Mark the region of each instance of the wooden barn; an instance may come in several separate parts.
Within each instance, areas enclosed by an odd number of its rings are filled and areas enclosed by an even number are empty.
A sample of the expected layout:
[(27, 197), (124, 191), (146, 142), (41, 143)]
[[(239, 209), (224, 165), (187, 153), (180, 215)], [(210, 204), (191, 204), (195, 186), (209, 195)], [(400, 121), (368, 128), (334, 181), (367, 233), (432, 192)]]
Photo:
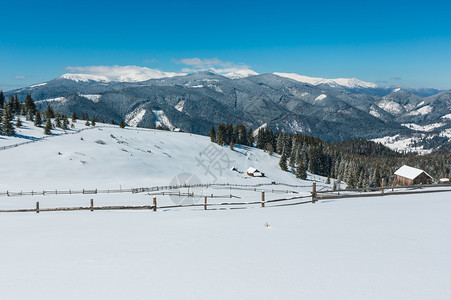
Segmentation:
[(432, 177), (427, 173), (423, 170), (408, 166), (404, 165), (400, 168), (394, 173), (395, 177), (395, 183), (398, 185), (411, 185), (424, 184), (428, 184), (432, 183)]
[(247, 169), (247, 174), (248, 176), (257, 177), (264, 177), (264, 173), (261, 172), (255, 168), (251, 167)]

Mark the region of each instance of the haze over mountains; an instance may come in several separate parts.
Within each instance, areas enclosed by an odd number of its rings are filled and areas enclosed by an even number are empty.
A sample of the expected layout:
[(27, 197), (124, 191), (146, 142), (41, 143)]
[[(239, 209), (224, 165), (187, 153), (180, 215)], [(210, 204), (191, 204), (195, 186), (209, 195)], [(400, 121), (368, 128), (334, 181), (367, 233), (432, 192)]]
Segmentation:
[(328, 141), (338, 141), (357, 138), (372, 139), (388, 137), (399, 140), (406, 140), (419, 149), (429, 149), (448, 143), (451, 129), (451, 92), (432, 89), (417, 90), (397, 87), (382, 87), (353, 78), (326, 79), (309, 77), (290, 73), (259, 74), (247, 69), (221, 75), (211, 70), (206, 70), (188, 74), (155, 70), (146, 68), (136, 69), (120, 74), (97, 71), (95, 74), (69, 73), (47, 82), (7, 92), (6, 96), (17, 93), (21, 100), (30, 93), (40, 109), (45, 109), (49, 104), (58, 112), (70, 114), (74, 111), (78, 114), (84, 113), (118, 121), (124, 119), (130, 126), (151, 127), (160, 125), (172, 129), (179, 128), (184, 131), (206, 134), (213, 123), (242, 123), (255, 129), (264, 126), (289, 132), (297, 132), (322, 138)]

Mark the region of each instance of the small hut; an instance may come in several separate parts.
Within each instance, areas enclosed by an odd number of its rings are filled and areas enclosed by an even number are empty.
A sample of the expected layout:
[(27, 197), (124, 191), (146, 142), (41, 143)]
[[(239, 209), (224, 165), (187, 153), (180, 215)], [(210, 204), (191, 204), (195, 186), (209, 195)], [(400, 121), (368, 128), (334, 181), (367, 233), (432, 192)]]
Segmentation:
[(394, 174), (395, 176), (395, 180), (396, 184), (401, 185), (407, 185), (426, 184), (430, 184), (432, 181), (432, 177), (427, 173), (423, 170), (408, 166), (407, 165), (403, 165), (402, 167), (397, 170)]
[(263, 177), (264, 175), (264, 173), (260, 172), (258, 169), (251, 167), (247, 169), (247, 175), (253, 177)]
[(439, 183), (442, 184), (449, 184), (450, 183), (450, 179), (448, 178), (441, 178), (440, 180), (439, 178)]

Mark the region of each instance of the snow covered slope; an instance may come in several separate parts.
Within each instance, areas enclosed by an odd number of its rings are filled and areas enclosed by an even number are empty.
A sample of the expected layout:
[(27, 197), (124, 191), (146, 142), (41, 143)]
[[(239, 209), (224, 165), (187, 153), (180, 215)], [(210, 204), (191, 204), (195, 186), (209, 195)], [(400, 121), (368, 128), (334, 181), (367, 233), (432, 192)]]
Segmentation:
[(325, 84), (329, 85), (333, 87), (337, 86), (341, 86), (351, 88), (377, 88), (376, 84), (368, 82), (365, 82), (355, 78), (346, 78), (328, 79), (312, 77), (305, 76), (294, 73), (280, 73), (276, 72), (275, 75), (283, 77), (292, 79), (300, 82), (307, 83), (314, 85)]
[(451, 242), (450, 193), (408, 195), (318, 202), (314, 204), (274, 208), (215, 211), (190, 210), (150, 211), (98, 211), (2, 214), (0, 220), (2, 271), (0, 275), (1, 296), (6, 299), (213, 299), (451, 299), (451, 257), (449, 253)]
[[(144, 129), (129, 128), (121, 129), (117, 126), (98, 123), (98, 127), (85, 126), (83, 121), (79, 120), (74, 130), (69, 130), (67, 135), (61, 130), (55, 130), (59, 135), (40, 140), (43, 136), (43, 129), (34, 127), (30, 122), (23, 121), (24, 125), (16, 137), (5, 137), (0, 140), (0, 146), (26, 142), (35, 138), (36, 142), (1, 151), (3, 173), (11, 174), (0, 181), (0, 191), (13, 190), (26, 190), (94, 188), (143, 187), (169, 184), (176, 175), (187, 172), (194, 174), (204, 183), (241, 183), (252, 184), (275, 181), (296, 184), (304, 182), (295, 178), (291, 173), (283, 172), (278, 165), (278, 157), (269, 155), (258, 149), (240, 146), (236, 146), (234, 150), (211, 143), (209, 137), (186, 133)], [(266, 174), (266, 178), (251, 178), (243, 173), (250, 166), (257, 168)], [(230, 170), (234, 165), (239, 172)], [(75, 129), (84, 129), (78, 133)]]

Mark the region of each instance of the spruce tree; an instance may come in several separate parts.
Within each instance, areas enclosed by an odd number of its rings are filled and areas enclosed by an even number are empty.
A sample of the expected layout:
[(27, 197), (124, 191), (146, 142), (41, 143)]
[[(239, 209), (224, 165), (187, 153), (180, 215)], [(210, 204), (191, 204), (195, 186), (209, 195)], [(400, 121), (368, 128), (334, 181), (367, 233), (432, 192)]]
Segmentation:
[(56, 114), (54, 119), (55, 127), (60, 128), (62, 128), (62, 124), (60, 115), (58, 114)]
[(51, 133), (52, 126), (51, 121), (52, 120), (48, 119), (44, 128), (44, 134), (46, 135), (50, 135)]
[(27, 116), (34, 115), (36, 111), (36, 106), (30, 94), (27, 94), (24, 104), (24, 114)]
[(75, 112), (75, 110), (72, 114), (72, 123), (75, 123), (76, 122), (78, 117), (77, 116)]
[(45, 113), (47, 119), (54, 118), (55, 116), (55, 114), (51, 106), (49, 104)]
[(282, 154), (279, 161), (279, 165), (280, 167), (283, 171), (287, 171), (288, 169), (287, 162), (287, 158), (285, 149), (283, 149), (282, 152)]
[(14, 99), (12, 106), (13, 106), (11, 112), (13, 114), (20, 114), (21, 112), (21, 105), (18, 98), (17, 94), (15, 94)]
[(12, 123), (13, 117), (13, 116), (9, 107), (7, 107), (6, 106), (5, 111), (2, 117), (2, 134), (4, 135), (11, 136), (15, 134), (15, 130)]
[(5, 98), (4, 94), (2, 90), (0, 90), (0, 109), (3, 109), (5, 105)]
[(96, 119), (94, 116), (91, 121), (91, 125), (94, 126), (96, 125)]
[(251, 147), (253, 147), (254, 142), (253, 129), (251, 126), (248, 130), (247, 137), (247, 145)]
[(42, 126), (42, 121), (41, 114), (39, 110), (37, 110), (35, 114), (35, 118), (34, 123), (35, 126), (40, 127)]
[(225, 136), (226, 134), (226, 130), (225, 125), (221, 123), (221, 124), (218, 125), (218, 129), (216, 133), (216, 143), (222, 146), (225, 144), (226, 140)]
[(124, 120), (121, 120), (119, 124), (120, 129), (121, 128), (125, 128), (125, 124)]
[(110, 122), (110, 124), (115, 125), (117, 124), (115, 122), (113, 118)]
[(17, 116), (16, 127), (16, 128), (20, 128), (22, 126), (22, 122), (19, 116)]
[(216, 133), (214, 124), (213, 123), (209, 134), (209, 135), (211, 142), (216, 142)]
[(91, 125), (88, 119), (87, 121), (86, 119), (85, 126), (90, 126)]
[(306, 179), (307, 177), (307, 175), (305, 167), (302, 161), (297, 165), (297, 172), (296, 177), (302, 179)]
[(69, 121), (67, 116), (65, 115), (63, 115), (62, 118), (62, 129), (66, 130), (68, 129)]

